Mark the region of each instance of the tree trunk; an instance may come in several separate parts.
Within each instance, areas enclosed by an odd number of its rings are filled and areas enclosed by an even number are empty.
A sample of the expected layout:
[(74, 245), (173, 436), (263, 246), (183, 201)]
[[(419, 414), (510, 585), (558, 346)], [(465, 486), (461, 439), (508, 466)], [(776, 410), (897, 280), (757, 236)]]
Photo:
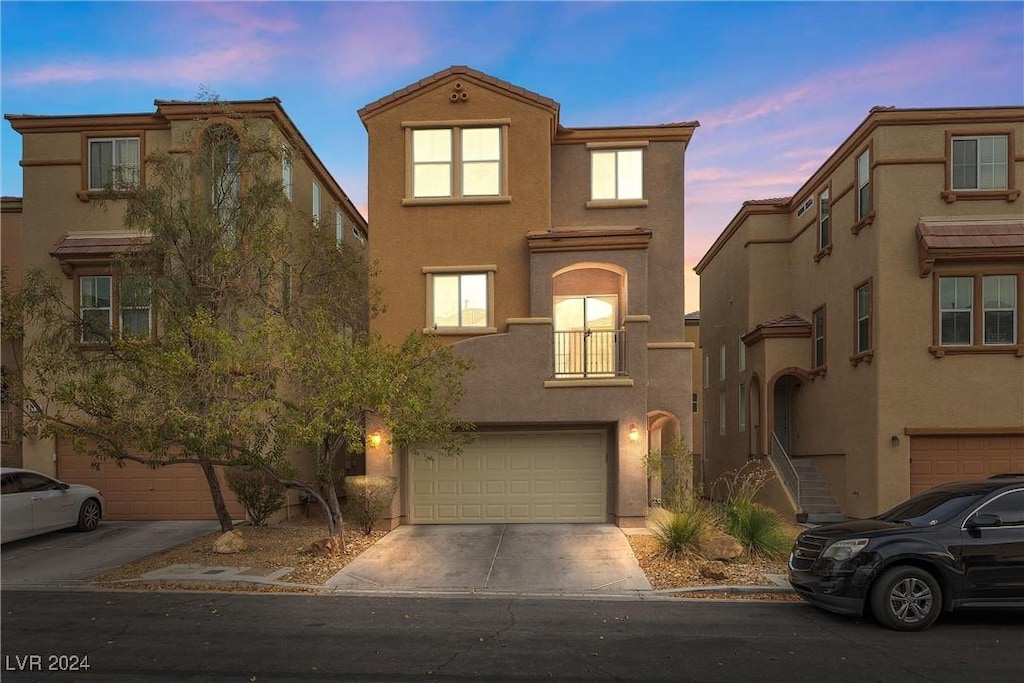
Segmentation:
[(233, 522), (227, 510), (222, 491), (219, 478), (215, 469), (214, 465), (207, 462), (201, 462), (200, 466), (206, 478), (211, 494), (211, 496), (216, 513), (223, 532), (230, 531), (233, 527)]

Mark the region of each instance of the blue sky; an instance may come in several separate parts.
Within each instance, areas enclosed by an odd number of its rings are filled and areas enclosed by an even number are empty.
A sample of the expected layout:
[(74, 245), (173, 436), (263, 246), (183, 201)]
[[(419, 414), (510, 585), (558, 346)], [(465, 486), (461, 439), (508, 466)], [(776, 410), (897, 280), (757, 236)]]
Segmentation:
[[(1024, 103), (1024, 5), (1020, 3), (898, 3), (767, 2), (547, 3), (153, 2), (1, 2), (0, 65), (3, 113), (61, 114), (153, 111), (153, 99), (190, 99), (205, 85), (225, 99), (249, 99), (276, 95), (335, 177), (364, 212), (366, 199), (366, 135), (355, 111), (371, 101), (452, 64), (466, 64), (557, 100), (564, 126), (645, 124), (698, 119), (700, 123), (687, 156), (686, 261), (694, 265), (746, 199), (791, 195), (876, 104), (906, 107), (1017, 105)], [(1, 137), (3, 195), (21, 194), (20, 139), (4, 121)]]

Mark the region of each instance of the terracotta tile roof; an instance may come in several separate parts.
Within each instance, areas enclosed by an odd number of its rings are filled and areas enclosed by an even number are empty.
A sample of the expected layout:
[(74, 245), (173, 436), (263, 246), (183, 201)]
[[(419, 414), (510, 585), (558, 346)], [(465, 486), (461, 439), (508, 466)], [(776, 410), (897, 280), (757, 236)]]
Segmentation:
[(783, 206), (788, 204), (792, 199), (791, 195), (790, 197), (785, 197), (761, 199), (747, 200), (743, 202), (743, 206), (750, 205), (768, 205)]
[(770, 319), (757, 324), (754, 329), (778, 328), (801, 327), (810, 327), (810, 321), (795, 313), (792, 313)]
[(934, 254), (947, 250), (958, 250), (1011, 251), (1024, 249), (1024, 220), (1017, 219), (1008, 221), (987, 220), (948, 222), (937, 222), (921, 221), (917, 227), (917, 236), (929, 253)]
[(82, 233), (78, 234), (66, 233), (55, 243), (49, 254), (57, 259), (70, 258), (79, 258), (93, 256), (99, 257), (133, 252), (151, 243), (153, 237), (136, 233), (99, 234), (95, 233)]
[(435, 73), (364, 106), (358, 111), (358, 115), (363, 119), (391, 103), (430, 85), (452, 76), (467, 76), (504, 90), (534, 102), (539, 105), (557, 112), (560, 105), (552, 99), (463, 65), (454, 65)]

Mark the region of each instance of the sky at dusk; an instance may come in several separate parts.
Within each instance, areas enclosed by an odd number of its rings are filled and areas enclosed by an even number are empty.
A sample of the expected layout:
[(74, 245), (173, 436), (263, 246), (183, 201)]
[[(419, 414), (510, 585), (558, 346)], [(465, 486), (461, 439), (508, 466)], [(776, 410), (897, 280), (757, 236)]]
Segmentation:
[[(1024, 3), (659, 2), (590, 3), (118, 2), (4, 2), (0, 3), (3, 113), (53, 114), (153, 112), (153, 99), (193, 99), (203, 87), (226, 99), (256, 99), (275, 95), (346, 192), (365, 213), (367, 138), (356, 112), (363, 105), (453, 64), (465, 64), (558, 101), (564, 126), (637, 125), (700, 120), (686, 157), (686, 260), (693, 266), (746, 200), (791, 195), (876, 106), (919, 107), (1014, 105), (1024, 104)], [(2, 195), (21, 195), (20, 138), (6, 121), (2, 123)], [(687, 276), (687, 310), (697, 309), (695, 275)]]

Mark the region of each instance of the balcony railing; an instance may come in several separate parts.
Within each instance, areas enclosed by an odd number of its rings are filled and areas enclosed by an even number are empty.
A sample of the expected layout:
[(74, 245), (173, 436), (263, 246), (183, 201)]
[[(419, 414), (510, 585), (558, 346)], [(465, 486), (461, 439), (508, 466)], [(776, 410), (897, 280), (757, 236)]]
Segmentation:
[(625, 375), (625, 330), (585, 330), (581, 331), (554, 331), (554, 366), (553, 370), (555, 378), (607, 378)]

